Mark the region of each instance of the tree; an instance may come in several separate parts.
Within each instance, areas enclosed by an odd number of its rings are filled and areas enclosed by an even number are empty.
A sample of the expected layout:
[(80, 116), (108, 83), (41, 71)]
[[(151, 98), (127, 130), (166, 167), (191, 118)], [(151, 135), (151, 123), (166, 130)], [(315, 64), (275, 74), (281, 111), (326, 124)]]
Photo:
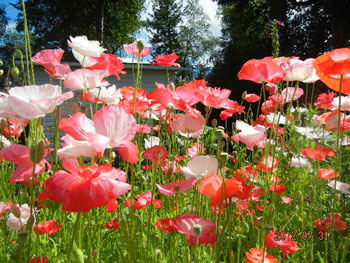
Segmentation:
[(204, 78), (210, 67), (211, 59), (218, 42), (218, 39), (213, 36), (209, 29), (210, 26), (208, 17), (199, 3), (199, 0), (188, 0), (184, 1), (170, 0), (153, 0), (153, 11), (147, 23), (149, 32), (151, 33), (150, 41), (154, 50), (153, 55), (155, 57), (160, 54), (168, 54), (174, 52), (180, 56), (178, 63), (186, 70), (178, 72), (178, 77), (182, 79), (189, 80), (193, 78)]
[(8, 17), (6, 15), (5, 6), (1, 4), (0, 7), (0, 35), (3, 35), (5, 33), (8, 22)]
[[(140, 14), (143, 7), (144, 0), (104, 0), (100, 1), (90, 0), (83, 1), (77, 0), (26, 0), (26, 9), (29, 28), (35, 38), (33, 45), (34, 53), (47, 48), (61, 48), (68, 51), (67, 39), (71, 36), (86, 35), (89, 39), (103, 41), (103, 47), (107, 48), (108, 52), (115, 53), (121, 50), (123, 44), (132, 42), (134, 39), (133, 33), (140, 28), (142, 24), (140, 20)], [(20, 11), (17, 20), (18, 23), (17, 30), (23, 30), (23, 15), (21, 1), (20, 0), (13, 6)]]
[(178, 28), (180, 24), (182, 16), (182, 1), (172, 0), (152, 0), (152, 7), (153, 11), (150, 15), (151, 19), (147, 19), (147, 28), (151, 34), (150, 41), (153, 51), (152, 56), (156, 57), (157, 55), (162, 54), (179, 53), (180, 49), (179, 32)]

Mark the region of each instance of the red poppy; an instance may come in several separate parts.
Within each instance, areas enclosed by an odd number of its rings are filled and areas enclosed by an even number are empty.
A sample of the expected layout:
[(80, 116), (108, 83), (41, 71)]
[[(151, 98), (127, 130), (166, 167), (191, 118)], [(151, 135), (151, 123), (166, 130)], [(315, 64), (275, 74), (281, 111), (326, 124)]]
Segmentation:
[(55, 220), (51, 220), (44, 223), (35, 225), (34, 229), (35, 233), (40, 235), (47, 234), (48, 234), (48, 236), (55, 234), (63, 225), (56, 225), (59, 223)]
[(161, 162), (165, 160), (168, 156), (169, 154), (167, 150), (162, 146), (157, 146), (157, 145), (147, 149), (146, 150), (144, 153), (144, 158), (151, 161), (156, 162)]
[(176, 219), (171, 218), (167, 218), (165, 219), (158, 219), (157, 223), (155, 225), (160, 229), (164, 231), (170, 232), (177, 231), (176, 220)]
[(89, 58), (96, 62), (93, 66), (89, 67), (88, 68), (88, 69), (93, 70), (102, 70), (106, 71), (107, 75), (107, 76), (116, 75), (118, 80), (120, 80), (119, 74), (126, 74), (125, 70), (124, 72), (123, 70), (125, 66), (124, 65), (120, 59), (119, 59), (114, 55), (113, 54), (101, 53), (100, 57), (94, 58), (96, 57), (91, 57)]
[(51, 200), (63, 203), (63, 210), (71, 212), (87, 212), (96, 207), (102, 207), (107, 205), (111, 199), (115, 200), (119, 196), (125, 194), (132, 186), (126, 183), (125, 172), (118, 169), (113, 168), (111, 164), (99, 166), (96, 164), (89, 166), (79, 166), (78, 160), (75, 158), (62, 158), (62, 165), (68, 172), (60, 170), (46, 180), (44, 184), (46, 190), (45, 191)]
[(262, 98), (258, 95), (254, 94), (246, 94), (244, 98), (245, 101), (253, 103), (258, 101)]
[[(152, 197), (153, 195), (151, 191), (148, 191), (144, 192), (140, 195), (136, 197), (136, 200), (134, 200), (134, 205), (135, 209), (142, 209), (147, 207), (152, 204), (158, 209), (162, 207), (162, 201), (157, 199), (153, 199), (152, 201)], [(132, 206), (132, 202), (131, 199), (127, 198), (126, 201), (125, 207), (130, 207)]]
[[(321, 231), (330, 230), (332, 229), (332, 225), (333, 217), (331, 213), (330, 212), (328, 218), (324, 219), (325, 220), (317, 219), (314, 224), (314, 228), (316, 228), (320, 230)], [(335, 214), (334, 225), (334, 230), (338, 232), (342, 230), (345, 230), (347, 226), (345, 222), (341, 220), (341, 215), (338, 213)]]
[(317, 145), (315, 150), (309, 147), (302, 149), (301, 153), (307, 157), (316, 160), (323, 160), (323, 162), (326, 158), (326, 156), (331, 156), (331, 157), (335, 156), (335, 152), (332, 148), (328, 148), (322, 145)]
[(263, 249), (265, 248), (252, 248), (248, 251), (250, 252), (246, 252), (246, 257), (247, 263), (279, 263), (275, 257), (267, 254), (266, 250)]
[(168, 55), (158, 55), (156, 59), (154, 59), (155, 63), (153, 63), (153, 65), (157, 65), (167, 67), (175, 66), (176, 67), (182, 67), (177, 63), (174, 62), (180, 57), (174, 53), (172, 53)]
[(29, 259), (29, 263), (47, 263), (49, 262), (46, 256), (41, 256), (43, 257), (37, 257), (30, 260)]
[(316, 70), (317, 75), (319, 76), (321, 81), (325, 83), (328, 87), (338, 92), (340, 88), (340, 81), (342, 77), (341, 92), (346, 94), (350, 94), (350, 48), (339, 48), (341, 49), (336, 49), (332, 51), (317, 57), (313, 63), (313, 65)]
[(230, 102), (227, 106), (226, 104), (226, 109), (220, 113), (220, 118), (221, 120), (225, 120), (234, 115), (232, 114), (239, 113), (244, 113), (245, 106), (241, 106), (237, 101), (230, 101)]
[(207, 82), (204, 80), (194, 80), (182, 86), (176, 88), (176, 94), (181, 98), (186, 101), (189, 105), (193, 105), (199, 102), (199, 99), (196, 93), (199, 89), (201, 87), (207, 87)]
[(241, 80), (249, 80), (258, 83), (266, 82), (275, 83), (283, 80), (286, 74), (282, 68), (282, 67), (273, 61), (273, 57), (267, 57), (262, 59), (256, 60), (258, 59), (252, 59), (245, 63), (238, 74), (238, 78)]
[(105, 223), (104, 226), (105, 227), (109, 229), (118, 229), (120, 225), (118, 224), (118, 220), (117, 218), (113, 218), (110, 222)]
[(295, 241), (293, 241), (289, 233), (287, 231), (284, 237), (283, 235), (281, 236), (285, 238), (282, 240), (276, 240), (276, 235), (274, 230), (271, 230), (269, 234), (265, 236), (264, 241), (265, 239), (266, 247), (270, 249), (278, 246), (281, 250), (284, 253), (290, 255), (298, 251), (300, 249), (299, 248)]
[(329, 93), (324, 93), (320, 94), (318, 98), (316, 99), (315, 103), (317, 106), (318, 107), (324, 109), (331, 108), (333, 105), (333, 99), (335, 95), (334, 91)]
[[(120, 88), (120, 91), (122, 95), (125, 100), (133, 100), (135, 90), (134, 87), (129, 86), (125, 86), (125, 87)], [(143, 88), (136, 90), (136, 98), (140, 98), (145, 96), (147, 92), (147, 90)]]
[(334, 169), (332, 169), (320, 168), (318, 171), (318, 175), (320, 179), (330, 179), (336, 177), (340, 176), (339, 175), (338, 173), (337, 176)]

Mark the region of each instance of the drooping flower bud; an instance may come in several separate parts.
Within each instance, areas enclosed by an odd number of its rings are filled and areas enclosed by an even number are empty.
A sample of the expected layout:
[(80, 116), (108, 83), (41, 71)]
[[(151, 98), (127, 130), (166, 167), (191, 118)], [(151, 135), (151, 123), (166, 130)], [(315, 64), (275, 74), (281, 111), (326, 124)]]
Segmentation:
[(30, 157), (31, 161), (35, 164), (40, 162), (44, 157), (45, 153), (45, 145), (43, 140), (41, 140), (36, 146), (32, 146), (30, 149)]
[(18, 67), (17, 66), (13, 66), (11, 69), (11, 73), (12, 77), (16, 78), (20, 77), (20, 71)]

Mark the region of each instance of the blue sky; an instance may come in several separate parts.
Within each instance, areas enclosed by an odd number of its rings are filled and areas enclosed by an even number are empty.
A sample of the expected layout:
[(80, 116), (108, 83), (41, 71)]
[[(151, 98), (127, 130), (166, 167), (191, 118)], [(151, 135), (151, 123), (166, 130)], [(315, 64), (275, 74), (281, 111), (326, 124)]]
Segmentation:
[(15, 19), (17, 15), (18, 12), (17, 9), (16, 9), (10, 5), (10, 3), (14, 3), (17, 1), (15, 0), (0, 0), (0, 4), (4, 5), (5, 7), (6, 12), (8, 17), (9, 17), (9, 24), (11, 24), (15, 23)]

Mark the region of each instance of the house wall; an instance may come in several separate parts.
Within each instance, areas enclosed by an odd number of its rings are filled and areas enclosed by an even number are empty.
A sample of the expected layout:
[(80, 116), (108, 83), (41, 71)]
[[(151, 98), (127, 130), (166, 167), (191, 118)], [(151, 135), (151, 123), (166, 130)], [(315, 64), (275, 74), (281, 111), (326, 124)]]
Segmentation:
[[(148, 65), (143, 65), (142, 76), (142, 88), (144, 88), (150, 93), (155, 87), (156, 82), (167, 84), (168, 82), (167, 70), (163, 67)], [(128, 72), (125, 74), (120, 74), (121, 79), (119, 82), (116, 77), (117, 76), (112, 76), (105, 79), (119, 88), (126, 86), (134, 86), (134, 82), (131, 64), (126, 64), (124, 71)], [(61, 112), (61, 118), (69, 117), (73, 114), (72, 107), (72, 101), (83, 103), (82, 104), (87, 106), (86, 114), (89, 115), (90, 109), (87, 103), (79, 98), (83, 91), (74, 91), (74, 97), (71, 99), (65, 102), (60, 106)], [(41, 85), (50, 83), (50, 78), (41, 65), (34, 65), (35, 77), (36, 85)], [(47, 114), (44, 120), (44, 131), (46, 135), (49, 139), (53, 140), (53, 136), (54, 124), (53, 114)], [(174, 82), (175, 76), (175, 70), (179, 70), (176, 68), (170, 68), (168, 71), (170, 80)], [(74, 70), (80, 68), (76, 63), (71, 63), (71, 69)], [(60, 80), (55, 80), (50, 84), (60, 85)], [(61, 130), (59, 135), (65, 135)], [(136, 73), (136, 67), (135, 69), (135, 75)]]

